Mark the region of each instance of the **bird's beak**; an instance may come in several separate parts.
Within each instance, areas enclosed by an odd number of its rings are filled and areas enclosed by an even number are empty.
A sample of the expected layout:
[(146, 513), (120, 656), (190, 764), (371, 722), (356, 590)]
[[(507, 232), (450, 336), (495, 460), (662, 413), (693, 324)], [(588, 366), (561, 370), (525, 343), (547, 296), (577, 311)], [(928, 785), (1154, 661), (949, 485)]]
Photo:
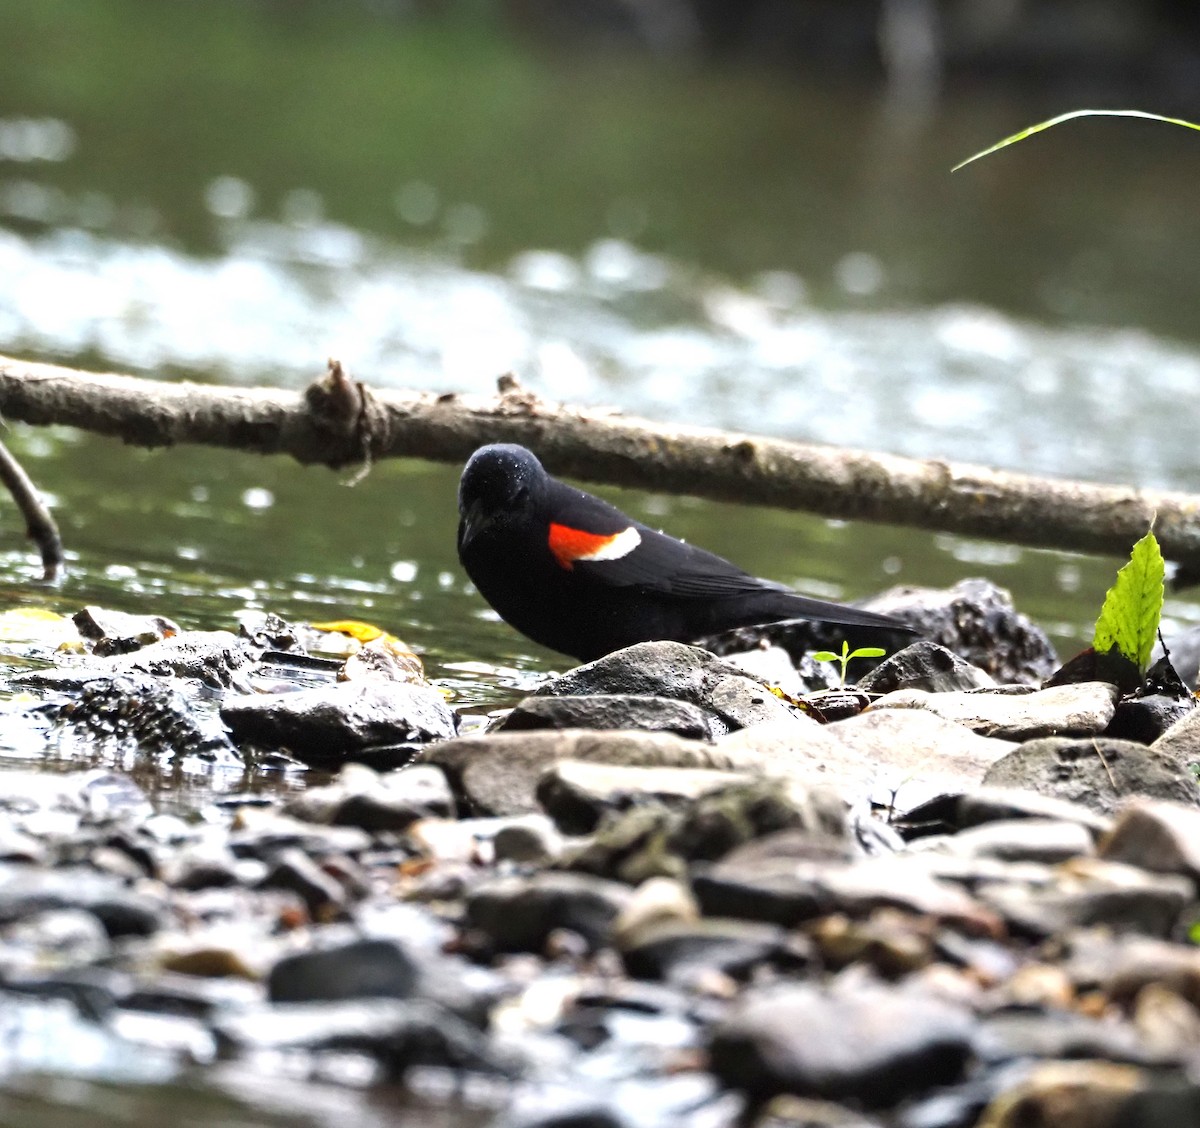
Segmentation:
[(461, 516), (458, 541), (460, 548), (470, 543), (486, 523), (487, 519), (481, 502), (477, 500), (461, 511)]

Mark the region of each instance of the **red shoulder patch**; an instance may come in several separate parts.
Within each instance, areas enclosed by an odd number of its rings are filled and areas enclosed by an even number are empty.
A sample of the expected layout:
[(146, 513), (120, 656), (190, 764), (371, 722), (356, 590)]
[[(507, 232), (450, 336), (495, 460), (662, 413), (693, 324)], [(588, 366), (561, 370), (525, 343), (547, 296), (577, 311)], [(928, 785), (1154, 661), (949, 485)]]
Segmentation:
[(629, 553), (640, 543), (641, 537), (635, 528), (631, 526), (614, 534), (595, 534), (552, 522), (549, 527), (548, 545), (559, 565), (566, 570), (572, 570), (576, 561), (593, 561), (617, 559)]

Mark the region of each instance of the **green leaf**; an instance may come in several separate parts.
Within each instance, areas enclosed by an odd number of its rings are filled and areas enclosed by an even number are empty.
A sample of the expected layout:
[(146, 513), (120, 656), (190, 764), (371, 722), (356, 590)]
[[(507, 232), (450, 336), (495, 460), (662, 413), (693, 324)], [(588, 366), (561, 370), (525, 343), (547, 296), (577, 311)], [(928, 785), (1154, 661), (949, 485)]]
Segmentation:
[(957, 171), (969, 164), (1028, 137), (1070, 120), (1087, 117), (1108, 117), (1139, 118), (1162, 122), (1200, 131), (1200, 125), (1183, 119), (1164, 116), (1140, 110), (1097, 110), (1083, 109), (1068, 112), (1020, 131), (975, 154), (953, 167), (952, 172)]
[(1142, 675), (1148, 669), (1163, 606), (1165, 565), (1156, 537), (1150, 532), (1133, 546), (1129, 562), (1118, 571), (1114, 585), (1108, 590), (1095, 630), (1093, 646), (1097, 653), (1106, 653), (1114, 648), (1135, 664)]

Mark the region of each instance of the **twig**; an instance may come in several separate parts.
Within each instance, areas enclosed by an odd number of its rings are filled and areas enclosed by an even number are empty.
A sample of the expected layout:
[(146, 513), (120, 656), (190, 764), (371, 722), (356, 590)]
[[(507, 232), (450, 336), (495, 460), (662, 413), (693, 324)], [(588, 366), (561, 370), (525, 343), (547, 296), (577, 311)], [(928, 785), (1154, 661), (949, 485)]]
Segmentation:
[(4, 444), (0, 441), (0, 480), (8, 490), (25, 520), (27, 532), (40, 551), (43, 567), (43, 582), (50, 584), (57, 583), (65, 574), (65, 559), (62, 542), (55, 521), (45, 505), (32, 481), (19, 463)]

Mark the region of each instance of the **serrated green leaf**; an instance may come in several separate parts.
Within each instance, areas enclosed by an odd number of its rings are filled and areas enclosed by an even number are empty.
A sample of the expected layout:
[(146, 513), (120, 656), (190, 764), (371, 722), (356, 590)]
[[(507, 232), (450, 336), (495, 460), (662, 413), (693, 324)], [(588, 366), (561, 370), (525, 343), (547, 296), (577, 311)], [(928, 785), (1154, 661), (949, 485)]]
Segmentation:
[(1068, 112), (1029, 127), (1011, 135), (966, 159), (952, 168), (952, 172), (957, 171), (969, 164), (1028, 137), (1070, 120), (1087, 117), (1121, 117), (1146, 119), (1175, 125), (1195, 130), (1200, 130), (1200, 125), (1183, 119), (1170, 117), (1139, 110), (1099, 110), (1083, 109)]
[(1133, 546), (1129, 562), (1119, 570), (1114, 585), (1108, 590), (1095, 630), (1093, 646), (1098, 653), (1106, 653), (1114, 648), (1136, 665), (1142, 675), (1148, 669), (1163, 608), (1165, 565), (1156, 537), (1150, 532)]

